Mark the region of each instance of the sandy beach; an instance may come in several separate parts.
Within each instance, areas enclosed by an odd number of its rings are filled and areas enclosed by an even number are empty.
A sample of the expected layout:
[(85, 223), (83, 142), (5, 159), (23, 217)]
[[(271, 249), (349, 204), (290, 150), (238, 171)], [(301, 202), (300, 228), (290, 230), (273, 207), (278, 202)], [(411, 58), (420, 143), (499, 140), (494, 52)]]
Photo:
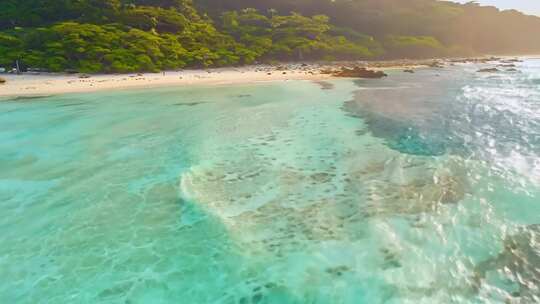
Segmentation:
[(22, 97), (43, 96), (68, 93), (90, 92), (104, 90), (172, 86), (207, 85), (220, 85), (278, 81), (299, 80), (320, 81), (334, 77), (323, 71), (334, 70), (344, 67), (361, 66), (376, 70), (411, 69), (428, 66), (434, 59), (428, 60), (409, 60), (370, 62), (344, 62), (325, 64), (313, 63), (309, 64), (303, 63), (293, 63), (278, 65), (256, 65), (237, 67), (173, 71), (154, 73), (108, 74), (85, 75), (83, 74), (47, 73), (36, 74), (26, 73), (20, 75), (10, 74), (0, 74), (7, 82), (0, 85), (0, 97)]
[(6, 80), (5, 84), (0, 85), (0, 97), (25, 96), (38, 96), (71, 93), (88, 92), (104, 90), (170, 86), (211, 85), (237, 84), (273, 81), (302, 80), (323, 80), (333, 77), (330, 75), (322, 74), (319, 69), (312, 66), (307, 66), (295, 68), (279, 68), (267, 66), (249, 66), (238, 68), (225, 68), (201, 70), (168, 71), (163, 73), (103, 74), (98, 75), (64, 74), (54, 74), (44, 73), (39, 75), (26, 73), (21, 75), (9, 74), (0, 75)]

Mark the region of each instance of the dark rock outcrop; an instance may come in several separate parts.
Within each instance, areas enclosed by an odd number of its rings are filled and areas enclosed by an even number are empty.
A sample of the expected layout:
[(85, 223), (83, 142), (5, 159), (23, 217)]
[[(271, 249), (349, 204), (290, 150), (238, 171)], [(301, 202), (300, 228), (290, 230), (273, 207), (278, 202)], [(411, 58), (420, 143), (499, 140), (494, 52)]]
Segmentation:
[(493, 57), (485, 58), (487, 57), (483, 57), (481, 58), (466, 58), (454, 59), (450, 60), (450, 62), (455, 63), (488, 63), (501, 60), (501, 59), (497, 57)]
[(516, 63), (523, 62), (523, 61), (517, 58), (513, 58), (515, 59), (508, 59), (500, 61), (503, 63)]
[(8, 81), (6, 80), (4, 80), (6, 79), (0, 77), (0, 84), (4, 84)]
[(484, 68), (477, 71), (479, 73), (493, 73), (500, 72), (500, 70), (496, 68)]
[(515, 64), (499, 64), (498, 67), (513, 68), (517, 67), (516, 66)]
[(336, 73), (335, 72), (335, 71), (331, 69), (321, 69), (320, 72), (322, 74), (328, 75)]
[(388, 76), (387, 74), (382, 71), (379, 71), (369, 70), (363, 67), (353, 67), (352, 69), (344, 67), (339, 71), (335, 72), (332, 75), (336, 77), (364, 78), (375, 79), (382, 78)]
[(444, 64), (440, 62), (436, 61), (434, 61), (429, 64), (428, 63), (428, 67), (435, 68), (444, 68)]

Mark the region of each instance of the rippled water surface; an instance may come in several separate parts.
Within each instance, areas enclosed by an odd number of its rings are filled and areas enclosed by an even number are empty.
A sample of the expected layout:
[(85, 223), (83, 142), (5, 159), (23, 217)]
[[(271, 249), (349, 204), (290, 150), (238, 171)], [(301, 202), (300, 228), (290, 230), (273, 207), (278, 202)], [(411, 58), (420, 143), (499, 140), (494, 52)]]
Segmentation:
[(384, 80), (336, 80), (329, 83), (291, 82), (233, 86), (154, 89), (57, 96), (26, 100), (11, 100), (0, 102), (0, 303), (423, 303), (540, 303), (540, 60), (517, 62), (519, 72), (477, 73), (478, 65), (460, 65), (442, 69), (423, 69), (412, 75), (396, 71)]

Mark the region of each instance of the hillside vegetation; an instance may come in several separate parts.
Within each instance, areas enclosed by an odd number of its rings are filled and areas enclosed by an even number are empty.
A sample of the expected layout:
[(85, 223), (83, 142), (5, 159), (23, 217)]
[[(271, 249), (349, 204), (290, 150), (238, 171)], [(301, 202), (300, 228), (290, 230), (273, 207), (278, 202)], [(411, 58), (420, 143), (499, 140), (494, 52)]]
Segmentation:
[(111, 72), (155, 71), (188, 67), (213, 67), (277, 61), (421, 58), (494, 53), (527, 53), (540, 51), (540, 18), (522, 14), (516, 11), (500, 11), (492, 7), (482, 7), (472, 3), (463, 5), (434, 0), (161, 0), (2, 0), (0, 4), (0, 67), (12, 67), (17, 59), (23, 67), (39, 68), (50, 71)]

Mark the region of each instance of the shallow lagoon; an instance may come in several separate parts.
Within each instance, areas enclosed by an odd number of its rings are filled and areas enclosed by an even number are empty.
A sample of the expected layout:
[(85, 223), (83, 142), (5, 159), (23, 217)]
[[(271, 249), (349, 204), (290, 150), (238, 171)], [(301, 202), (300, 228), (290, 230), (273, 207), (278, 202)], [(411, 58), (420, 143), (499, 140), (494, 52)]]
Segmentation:
[(13, 303), (533, 303), (539, 300), (538, 258), (540, 253), (540, 200), (540, 61), (520, 62), (520, 73), (476, 74), (477, 66), (457, 66), (442, 70), (424, 69), (413, 75), (393, 71), (387, 80), (336, 80), (326, 84), (297, 81), (234, 86), (175, 88), (55, 96), (37, 99), (0, 102), (0, 232), (0, 302)]

